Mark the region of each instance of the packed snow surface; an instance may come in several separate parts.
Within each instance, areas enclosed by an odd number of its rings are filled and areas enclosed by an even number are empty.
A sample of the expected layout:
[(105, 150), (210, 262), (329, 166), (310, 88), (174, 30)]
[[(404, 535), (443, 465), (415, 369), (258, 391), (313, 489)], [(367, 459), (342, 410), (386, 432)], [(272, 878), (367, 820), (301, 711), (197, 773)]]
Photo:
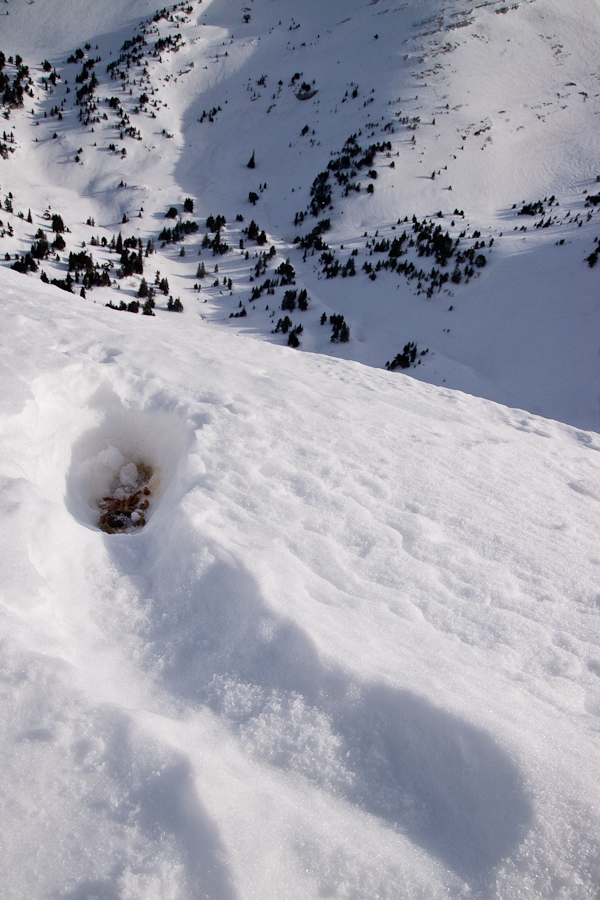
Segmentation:
[[(2, 865), (6, 896), (13, 898), (287, 898), (596, 897), (599, 879), (600, 678), (599, 609), (600, 441), (597, 435), (385, 371), (245, 339), (203, 324), (183, 330), (178, 319), (125, 317), (2, 269), (1, 553), (2, 643), (1, 674)], [(154, 472), (151, 516), (136, 533), (108, 535), (98, 530), (98, 500), (116, 478), (130, 491), (140, 465)]]

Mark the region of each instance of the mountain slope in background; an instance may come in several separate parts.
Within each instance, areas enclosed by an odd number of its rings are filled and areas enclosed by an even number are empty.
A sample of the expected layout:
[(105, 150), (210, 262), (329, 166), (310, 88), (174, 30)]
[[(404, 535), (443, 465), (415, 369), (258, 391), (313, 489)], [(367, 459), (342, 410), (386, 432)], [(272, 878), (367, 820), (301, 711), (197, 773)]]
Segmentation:
[[(144, 274), (150, 284), (158, 270), (189, 315), (285, 344), (288, 334), (272, 334), (282, 317), (283, 289), (253, 300), (255, 285), (276, 280), (275, 269), (289, 257), (298, 287), (308, 290), (309, 308), (290, 317), (292, 328), (301, 325), (300, 349), (337, 354), (382, 368), (412, 342), (419, 352), (409, 374), (584, 427), (598, 428), (597, 273), (585, 262), (596, 250), (596, 208), (598, 80), (595, 61), (599, 22), (596, 5), (552, 2), (497, 3), (401, 3), (306, 4), (255, 2), (247, 7), (225, 2), (183, 4), (156, 17), (148, 4), (131, 4), (117, 13), (66, 4), (10, 2), (3, 27), (5, 54), (20, 53), (32, 68), (34, 98), (9, 116), (16, 139), (3, 163), (2, 190), (14, 194), (14, 236), (1, 239), (9, 255), (29, 249), (49, 207), (61, 213), (72, 235), (58, 261), (47, 261), (46, 274), (64, 281), (69, 253), (116, 235), (153, 241), (155, 253), (145, 260)], [(132, 302), (141, 277), (117, 278), (119, 258), (99, 249), (92, 252), (94, 264), (110, 264), (112, 286), (94, 290), (95, 302)], [(193, 220), (200, 230), (171, 245), (160, 240), (171, 206), (182, 216), (185, 197), (194, 200)], [(449, 237), (452, 256), (436, 259), (431, 244), (419, 243), (414, 218)], [(225, 217), (222, 256), (202, 243), (210, 215)], [(331, 344), (331, 327), (319, 326), (323, 315), (343, 316), (351, 332), (348, 344)], [(40, 60), (49, 57), (58, 79), (43, 90)], [(328, 225), (319, 242), (304, 249), (293, 240)], [(351, 135), (362, 151), (335, 172)], [(408, 238), (390, 271), (390, 242), (406, 231)], [(327, 175), (327, 189), (310, 212), (320, 172)], [(484, 250), (485, 269), (457, 255)], [(267, 242), (259, 246), (246, 235), (252, 220)], [(99, 84), (77, 104), (77, 92), (90, 83), (92, 71)], [(271, 247), (277, 252), (255, 273), (259, 255)], [(30, 210), (33, 222), (19, 222), (15, 213)], [(45, 36), (57, 34), (53, 56)], [(65, 62), (79, 46), (83, 59)], [(201, 260), (208, 275), (197, 279)]]

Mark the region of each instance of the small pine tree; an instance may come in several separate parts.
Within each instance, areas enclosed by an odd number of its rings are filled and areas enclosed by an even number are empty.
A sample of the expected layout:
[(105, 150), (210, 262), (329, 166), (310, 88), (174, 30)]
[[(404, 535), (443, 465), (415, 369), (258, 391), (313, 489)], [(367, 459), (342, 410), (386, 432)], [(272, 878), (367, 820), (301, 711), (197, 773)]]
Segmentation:
[(64, 223), (61, 216), (58, 214), (53, 214), (51, 219), (52, 223), (52, 230), (56, 233), (64, 233), (65, 229)]
[(248, 168), (253, 169), (256, 167), (255, 158), (255, 151), (253, 151), (250, 159), (247, 165)]
[(194, 201), (192, 198), (188, 197), (184, 200), (184, 206), (183, 204), (184, 211), (191, 214), (194, 210)]

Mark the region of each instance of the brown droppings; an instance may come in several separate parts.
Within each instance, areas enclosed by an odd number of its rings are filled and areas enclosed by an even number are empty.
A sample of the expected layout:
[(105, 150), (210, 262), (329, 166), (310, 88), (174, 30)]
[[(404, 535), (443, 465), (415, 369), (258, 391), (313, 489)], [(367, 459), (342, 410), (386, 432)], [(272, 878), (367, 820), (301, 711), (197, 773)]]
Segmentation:
[[(151, 492), (148, 486), (144, 485), (125, 498), (119, 498), (107, 496), (98, 502), (98, 506), (101, 511), (98, 523), (101, 530), (108, 534), (123, 533), (134, 527), (144, 527), (146, 523), (145, 517), (138, 514), (148, 509)], [(138, 470), (150, 477), (151, 473), (143, 466), (141, 470), (138, 465)], [(140, 516), (134, 521), (132, 517), (135, 512)], [(145, 499), (141, 500), (143, 495)]]

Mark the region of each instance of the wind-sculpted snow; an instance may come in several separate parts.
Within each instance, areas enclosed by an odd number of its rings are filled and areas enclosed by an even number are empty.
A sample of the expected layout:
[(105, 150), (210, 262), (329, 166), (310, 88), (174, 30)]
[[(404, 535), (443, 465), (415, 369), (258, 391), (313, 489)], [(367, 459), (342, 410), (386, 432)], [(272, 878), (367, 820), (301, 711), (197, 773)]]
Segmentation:
[[(600, 706), (597, 590), (600, 462), (599, 436), (384, 371), (242, 339), (199, 321), (183, 331), (176, 319), (123, 317), (35, 282), (24, 295), (22, 275), (0, 271), (2, 381), (0, 522), (2, 646), (2, 877), (13, 897), (192, 898), (440, 898), (595, 897), (600, 882), (597, 725)], [(161, 474), (145, 529), (105, 534), (97, 526), (97, 495), (133, 461)]]

